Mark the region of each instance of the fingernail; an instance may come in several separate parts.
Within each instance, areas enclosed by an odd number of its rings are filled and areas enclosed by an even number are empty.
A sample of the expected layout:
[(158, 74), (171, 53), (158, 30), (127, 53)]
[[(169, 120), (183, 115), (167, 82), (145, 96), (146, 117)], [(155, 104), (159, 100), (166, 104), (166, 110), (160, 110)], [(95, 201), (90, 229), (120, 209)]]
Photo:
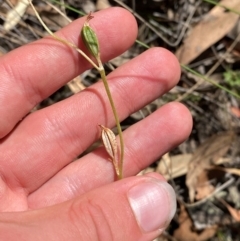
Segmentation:
[(140, 183), (132, 188), (128, 191), (128, 198), (133, 211), (140, 228), (146, 232), (156, 231), (156, 230), (165, 228), (169, 224), (175, 213), (176, 209), (176, 198), (175, 193), (173, 189), (167, 182), (152, 178), (148, 181)]

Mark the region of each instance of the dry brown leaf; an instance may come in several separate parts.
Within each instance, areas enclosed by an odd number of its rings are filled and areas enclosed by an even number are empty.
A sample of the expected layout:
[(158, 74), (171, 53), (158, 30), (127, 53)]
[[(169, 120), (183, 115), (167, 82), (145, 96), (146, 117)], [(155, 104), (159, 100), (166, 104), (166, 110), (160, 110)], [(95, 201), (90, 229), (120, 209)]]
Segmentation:
[(188, 169), (188, 165), (192, 157), (192, 154), (180, 154), (182, 155), (177, 155), (170, 157), (166, 159), (165, 156), (162, 158), (157, 167), (156, 172), (157, 172), (164, 176), (165, 179), (168, 180), (171, 178), (174, 178), (179, 177), (186, 174)]
[(240, 210), (238, 210), (229, 205), (229, 204), (222, 199), (219, 200), (224, 204), (222, 205), (225, 205), (231, 215), (235, 221), (240, 222)]
[[(238, 20), (239, 16), (237, 14), (230, 11), (225, 11), (225, 9), (219, 6), (215, 6), (205, 17), (201, 22), (194, 27), (188, 36), (185, 40), (183, 45), (177, 50), (176, 55), (179, 60), (182, 64), (188, 64), (202, 53), (208, 48), (222, 38), (229, 32), (233, 29)], [(223, 0), (219, 3), (227, 7), (232, 8), (237, 11), (240, 11), (240, 0)]]
[(7, 13), (6, 20), (3, 26), (3, 28), (7, 31), (8, 31), (14, 28), (19, 22), (26, 11), (27, 8), (29, 4), (28, 0), (19, 0), (15, 7), (12, 10)]
[[(193, 155), (191, 154), (181, 154), (177, 155), (171, 156), (170, 157), (166, 159), (164, 154), (163, 158), (160, 161), (156, 169), (151, 171), (155, 171), (159, 173), (167, 180), (173, 179), (184, 175), (187, 174), (188, 170), (188, 166), (190, 161), (191, 160)], [(227, 158), (220, 158), (214, 163), (218, 165), (225, 163), (229, 163), (231, 159)]]
[(224, 132), (217, 134), (207, 139), (203, 144), (199, 146), (193, 155), (188, 167), (188, 172), (186, 178), (186, 184), (189, 190), (189, 198), (192, 203), (195, 197), (195, 192), (198, 185), (199, 179), (199, 177), (204, 170), (209, 168), (212, 165), (216, 164), (217, 160), (226, 154), (235, 136), (233, 132)]
[(213, 185), (212, 186), (208, 179), (208, 172), (207, 170), (203, 170), (201, 174), (200, 174), (198, 178), (198, 182), (196, 188), (196, 197), (195, 195), (196, 200), (200, 200), (204, 198), (209, 196), (214, 190), (215, 189)]
[(195, 232), (192, 228), (193, 224), (191, 219), (190, 218), (183, 205), (181, 205), (181, 211), (180, 211), (178, 223), (179, 223), (179, 228), (175, 230), (173, 236), (179, 241), (204, 241), (209, 239), (214, 236), (217, 230), (217, 227), (215, 226), (208, 228), (205, 229), (200, 233)]

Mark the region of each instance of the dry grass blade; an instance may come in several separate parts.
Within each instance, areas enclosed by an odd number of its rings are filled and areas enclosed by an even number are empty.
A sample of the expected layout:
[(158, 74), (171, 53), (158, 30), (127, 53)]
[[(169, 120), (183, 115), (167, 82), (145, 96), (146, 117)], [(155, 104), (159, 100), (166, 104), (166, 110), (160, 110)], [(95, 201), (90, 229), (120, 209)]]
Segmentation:
[(12, 29), (18, 24), (21, 19), (22, 16), (24, 15), (29, 4), (28, 0), (20, 0), (14, 8), (10, 11), (8, 13), (6, 17), (6, 20), (3, 26), (3, 28), (7, 31), (11, 30)]

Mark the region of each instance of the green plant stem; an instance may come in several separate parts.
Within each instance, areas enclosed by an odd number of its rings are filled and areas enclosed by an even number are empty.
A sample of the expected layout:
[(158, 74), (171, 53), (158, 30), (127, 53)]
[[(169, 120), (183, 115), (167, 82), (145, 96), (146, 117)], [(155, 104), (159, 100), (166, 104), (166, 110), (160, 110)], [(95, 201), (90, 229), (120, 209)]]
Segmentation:
[(122, 131), (119, 119), (115, 106), (111, 93), (109, 87), (106, 77), (105, 71), (100, 59), (97, 59), (99, 65), (99, 69), (98, 69), (101, 76), (102, 81), (103, 81), (106, 92), (112, 109), (114, 116), (118, 132), (120, 144), (120, 154), (119, 167), (118, 165), (119, 170), (119, 174), (117, 174), (117, 176), (119, 180), (123, 178), (123, 168), (124, 150), (124, 144)]
[(236, 93), (219, 84), (214, 81), (195, 71), (188, 67), (188, 66), (181, 64), (181, 67), (188, 71), (189, 72), (195, 75), (196, 76), (197, 76), (212, 84), (213, 85), (214, 85), (219, 88), (225, 91), (233, 96), (238, 97), (236, 98), (240, 99), (240, 96)]
[(136, 39), (135, 42), (140, 45), (147, 49), (151, 48), (146, 44), (141, 41)]
[(85, 16), (85, 13), (76, 9), (75, 8), (68, 5), (64, 3), (62, 3), (57, 0), (49, 0), (49, 1), (57, 4), (61, 6), (63, 6), (68, 9), (72, 11), (81, 15), (81, 16)]

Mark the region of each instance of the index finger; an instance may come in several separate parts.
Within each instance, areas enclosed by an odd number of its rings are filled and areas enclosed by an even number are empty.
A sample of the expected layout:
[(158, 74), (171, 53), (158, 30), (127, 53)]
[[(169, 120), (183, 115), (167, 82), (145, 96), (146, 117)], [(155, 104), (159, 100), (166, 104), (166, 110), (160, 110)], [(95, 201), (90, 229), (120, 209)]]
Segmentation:
[[(50, 95), (60, 87), (85, 70), (90, 68), (90, 64), (74, 50), (50, 37), (47, 37), (15, 50), (0, 58), (0, 117), (0, 138), (8, 134), (19, 121), (39, 102)], [(99, 39), (101, 55), (102, 60), (106, 61), (120, 54), (130, 47), (136, 38), (137, 30), (136, 22), (133, 16), (127, 11), (121, 8), (110, 8), (94, 14), (95, 18), (91, 22), (93, 27), (96, 31)], [(82, 48), (83, 44), (79, 37), (80, 30), (86, 18), (80, 18), (63, 29), (56, 33), (59, 37), (66, 39)]]

